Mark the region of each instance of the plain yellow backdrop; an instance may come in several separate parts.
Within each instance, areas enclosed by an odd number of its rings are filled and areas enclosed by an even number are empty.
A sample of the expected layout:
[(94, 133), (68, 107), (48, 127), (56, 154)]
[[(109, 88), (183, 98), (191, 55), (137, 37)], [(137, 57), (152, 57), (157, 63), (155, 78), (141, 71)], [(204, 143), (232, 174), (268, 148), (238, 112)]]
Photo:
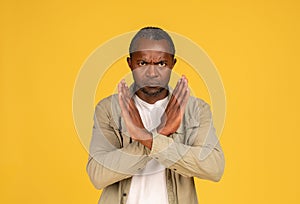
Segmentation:
[[(88, 155), (81, 143), (74, 127), (72, 115), (72, 97), (75, 80), (81, 66), (93, 50), (112, 37), (150, 25), (158, 26), (183, 35), (191, 39), (204, 49), (216, 65), (223, 81), (227, 99), (227, 113), (225, 127), (220, 138), (226, 159), (225, 174), (219, 183), (196, 179), (198, 196), (201, 203), (211, 204), (216, 203), (232, 204), (239, 203), (299, 203), (300, 162), (298, 122), (299, 113), (299, 35), (300, 6), (297, 0), (277, 1), (239, 0), (215, 1), (193, 0), (164, 2), (156, 0), (148, 1), (32, 1), (1, 0), (0, 5), (0, 170), (0, 203), (75, 203), (97, 203), (101, 191), (93, 189), (85, 170)], [(97, 101), (105, 94), (97, 91)], [(207, 93), (203, 89), (203, 97), (208, 99)], [(121, 66), (123, 62), (119, 61), (115, 63)]]

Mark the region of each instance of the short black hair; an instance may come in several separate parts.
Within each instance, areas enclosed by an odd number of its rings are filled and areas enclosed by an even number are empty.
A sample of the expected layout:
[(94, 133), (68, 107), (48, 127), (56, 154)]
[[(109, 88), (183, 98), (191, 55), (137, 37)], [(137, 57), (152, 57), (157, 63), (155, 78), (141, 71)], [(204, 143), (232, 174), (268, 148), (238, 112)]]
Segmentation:
[(135, 53), (135, 46), (138, 40), (142, 38), (148, 39), (151, 40), (163, 40), (163, 39), (167, 41), (169, 45), (170, 49), (170, 54), (175, 55), (175, 47), (172, 39), (168, 33), (162, 29), (158, 27), (154, 27), (148, 26), (150, 27), (145, 27), (139, 30), (136, 34), (131, 41), (129, 49), (129, 51), (130, 57), (134, 51)]

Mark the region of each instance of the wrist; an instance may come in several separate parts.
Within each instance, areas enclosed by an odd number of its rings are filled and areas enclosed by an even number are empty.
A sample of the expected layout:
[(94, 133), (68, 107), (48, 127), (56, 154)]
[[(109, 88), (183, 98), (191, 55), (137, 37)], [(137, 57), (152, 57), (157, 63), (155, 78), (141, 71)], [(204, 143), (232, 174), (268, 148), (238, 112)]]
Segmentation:
[(141, 135), (140, 133), (140, 137), (133, 140), (136, 140), (137, 141), (151, 150), (152, 146), (153, 138), (151, 132), (148, 132), (145, 128), (145, 130)]
[(157, 130), (157, 134), (158, 133), (162, 135), (169, 136), (171, 134), (170, 131), (169, 131), (165, 128), (159, 128), (158, 126)]

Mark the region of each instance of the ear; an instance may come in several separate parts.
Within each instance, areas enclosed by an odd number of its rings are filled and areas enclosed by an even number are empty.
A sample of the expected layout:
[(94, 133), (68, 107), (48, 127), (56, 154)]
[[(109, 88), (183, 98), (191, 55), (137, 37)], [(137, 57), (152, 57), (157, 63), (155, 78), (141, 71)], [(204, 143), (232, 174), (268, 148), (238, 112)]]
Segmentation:
[(175, 65), (177, 61), (177, 59), (175, 57), (173, 60), (172, 70)]
[(131, 70), (132, 70), (132, 61), (130, 57), (127, 57), (127, 63)]

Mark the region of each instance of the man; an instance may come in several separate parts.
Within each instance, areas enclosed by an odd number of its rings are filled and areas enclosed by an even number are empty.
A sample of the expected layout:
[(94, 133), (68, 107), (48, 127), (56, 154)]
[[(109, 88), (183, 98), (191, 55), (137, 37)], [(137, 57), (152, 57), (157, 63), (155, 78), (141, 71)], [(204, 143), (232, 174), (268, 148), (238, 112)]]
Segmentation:
[(186, 77), (182, 76), (173, 91), (168, 85), (173, 67), (176, 63), (174, 43), (168, 34), (160, 28), (152, 27), (147, 27), (140, 30), (132, 40), (129, 48), (130, 56), (126, 59), (133, 75), (134, 83), (129, 89), (123, 79), (118, 86), (118, 94), (104, 99), (98, 103), (95, 112), (93, 134), (90, 146), (90, 154), (87, 166), (87, 171), (94, 186), (98, 189), (104, 188), (99, 203), (115, 204), (119, 203), (130, 204), (148, 203), (163, 204), (189, 204), (198, 203), (193, 177), (215, 181), (219, 181), (223, 173), (224, 167), (224, 156), (216, 135), (209, 106), (203, 100), (189, 96), (188, 81)]

